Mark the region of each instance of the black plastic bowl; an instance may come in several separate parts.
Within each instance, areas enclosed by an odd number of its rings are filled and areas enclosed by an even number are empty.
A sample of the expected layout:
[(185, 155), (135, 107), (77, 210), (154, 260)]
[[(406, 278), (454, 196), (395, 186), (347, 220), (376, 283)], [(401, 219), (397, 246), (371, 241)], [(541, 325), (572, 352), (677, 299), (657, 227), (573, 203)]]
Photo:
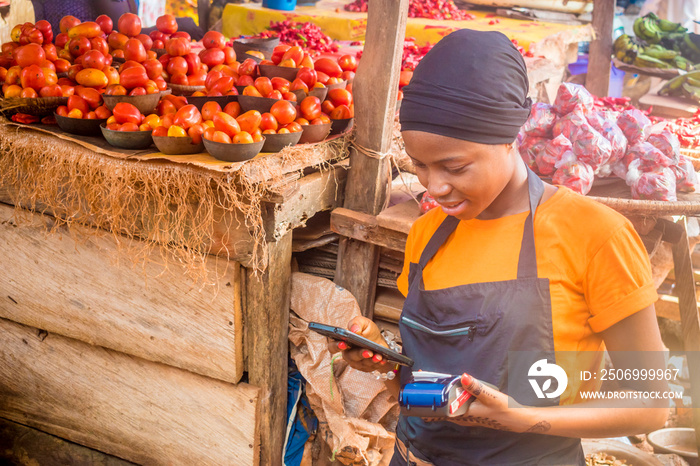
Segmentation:
[(257, 51), (262, 52), (266, 59), (270, 59), (274, 49), (279, 43), (279, 37), (272, 37), (270, 38), (251, 38), (234, 40), (233, 44), (233, 48), (236, 53), (238, 59), (242, 62), (248, 56), (245, 56), (246, 52), (251, 51)]
[(258, 66), (261, 77), (262, 76), (270, 78), (277, 77), (281, 77), (286, 79), (291, 82), (294, 81), (299, 70), (298, 68), (284, 67), (279, 66), (275, 65), (260, 65)]
[(256, 110), (262, 113), (270, 112), (271, 107), (279, 100), (269, 98), (253, 96), (239, 95), (238, 97), (238, 101), (240, 105), (243, 112), (246, 112), (252, 110)]
[(105, 104), (109, 110), (113, 110), (117, 103), (124, 102), (134, 105), (143, 115), (147, 115), (153, 113), (161, 97), (161, 92), (157, 92), (157, 93), (138, 96), (126, 96), (118, 95), (114, 96), (106, 95), (102, 96)]
[(188, 104), (193, 104), (201, 111), (204, 104), (209, 101), (213, 101), (218, 103), (222, 109), (229, 103), (232, 102), (238, 101), (238, 95), (227, 95), (225, 96), (194, 96), (187, 97)]
[(299, 141), (301, 143), (315, 143), (323, 141), (328, 135), (331, 129), (331, 123), (325, 123), (327, 124), (315, 125), (308, 125), (302, 126), (303, 130), (302, 135)]
[(188, 136), (188, 137), (153, 136), (153, 142), (161, 153), (168, 155), (179, 155), (194, 154), (204, 152), (204, 146), (203, 142), (196, 144), (192, 144), (192, 138)]
[(101, 136), (100, 126), (108, 120), (104, 119), (79, 119), (62, 116), (54, 113), (59, 128), (68, 133), (86, 136)]
[(298, 143), (302, 135), (303, 131), (299, 131), (297, 132), (292, 132), (284, 134), (265, 134), (265, 143), (262, 148), (261, 152), (268, 152), (273, 153), (278, 152), (288, 146), (292, 146)]
[(221, 143), (205, 139), (203, 141), (207, 152), (215, 158), (219, 160), (230, 162), (242, 162), (251, 159), (261, 152), (261, 150), (265, 142), (265, 137), (262, 141), (245, 144)]
[(333, 135), (340, 134), (351, 131), (353, 126), (354, 118), (349, 118), (347, 119), (343, 119), (331, 120), (331, 129), (330, 134)]
[(112, 146), (124, 149), (147, 149), (153, 142), (151, 131), (119, 131), (107, 129), (103, 123), (100, 128), (105, 139)]

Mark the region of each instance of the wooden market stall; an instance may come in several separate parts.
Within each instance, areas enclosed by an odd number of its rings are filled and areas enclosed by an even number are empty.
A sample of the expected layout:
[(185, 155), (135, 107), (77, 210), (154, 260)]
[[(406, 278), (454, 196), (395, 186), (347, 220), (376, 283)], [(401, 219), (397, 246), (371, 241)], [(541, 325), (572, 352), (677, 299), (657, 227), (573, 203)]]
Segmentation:
[(218, 162), (202, 153), (182, 163), (158, 153), (114, 150), (98, 138), (73, 137), (50, 127), (28, 127), (0, 121), (0, 245), (4, 273), (0, 279), (0, 416), (140, 464), (280, 464), (286, 427), (288, 332), (292, 231), (317, 212), (339, 206), (346, 175), (347, 138), (343, 136), (318, 144), (294, 147), (238, 164)]

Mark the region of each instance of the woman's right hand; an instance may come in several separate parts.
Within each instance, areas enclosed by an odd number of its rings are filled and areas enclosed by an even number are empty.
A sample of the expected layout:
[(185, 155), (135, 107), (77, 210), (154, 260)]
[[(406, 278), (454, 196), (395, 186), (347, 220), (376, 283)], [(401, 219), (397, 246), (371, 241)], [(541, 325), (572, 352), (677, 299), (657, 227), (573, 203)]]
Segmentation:
[[(364, 372), (374, 372), (372, 371), (386, 372), (395, 367), (391, 364), (387, 364), (380, 354), (375, 354), (370, 350), (359, 348), (353, 348), (345, 342), (329, 339), (328, 344), (329, 351), (332, 353), (342, 352), (343, 359), (353, 368)], [(377, 326), (372, 320), (361, 316), (356, 316), (349, 322), (348, 327), (350, 331), (370, 340), (384, 347), (388, 347)]]

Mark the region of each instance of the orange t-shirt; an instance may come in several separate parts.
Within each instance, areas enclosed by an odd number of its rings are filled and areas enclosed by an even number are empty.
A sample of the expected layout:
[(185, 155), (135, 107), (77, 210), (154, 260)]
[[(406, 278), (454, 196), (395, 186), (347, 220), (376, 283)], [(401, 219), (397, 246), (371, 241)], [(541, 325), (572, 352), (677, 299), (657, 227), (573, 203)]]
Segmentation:
[[(611, 209), (562, 187), (536, 210), (534, 226), (538, 276), (550, 280), (554, 350), (559, 351), (600, 351), (603, 347), (599, 332), (654, 303), (658, 298), (653, 284), (649, 259), (641, 240), (627, 219)], [(425, 288), (431, 290), (482, 282), (512, 280), (517, 277), (517, 265), (527, 211), (519, 214), (491, 220), (474, 219), (460, 222), (456, 229), (425, 267), (423, 276)], [(398, 288), (405, 296), (408, 291), (408, 263), (418, 263), (423, 249), (446, 216), (441, 208), (436, 208), (416, 220), (408, 236), (403, 272), (398, 279)]]

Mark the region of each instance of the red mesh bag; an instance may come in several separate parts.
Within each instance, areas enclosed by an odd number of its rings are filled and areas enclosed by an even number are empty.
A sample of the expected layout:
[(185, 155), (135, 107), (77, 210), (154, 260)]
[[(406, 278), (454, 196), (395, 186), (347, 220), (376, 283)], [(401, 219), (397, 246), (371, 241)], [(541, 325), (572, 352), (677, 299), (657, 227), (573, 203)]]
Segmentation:
[(676, 190), (682, 192), (693, 192), (696, 190), (696, 186), (698, 182), (698, 178), (693, 166), (692, 162), (687, 156), (680, 155), (679, 159), (679, 163), (671, 167), (676, 177)]
[(587, 120), (585, 114), (579, 109), (576, 110), (558, 119), (553, 126), (552, 133), (553, 137), (556, 137), (563, 134), (569, 140), (573, 141), (576, 132), (581, 125), (587, 124)]
[(547, 142), (543, 151), (538, 154), (535, 160), (537, 165), (538, 171), (541, 175), (552, 175), (556, 169), (556, 165), (564, 159), (573, 159), (572, 143), (567, 138), (561, 135)]
[(673, 170), (669, 167), (664, 167), (660, 166), (650, 167), (641, 159), (635, 159), (629, 164), (626, 181), (631, 188), (632, 196), (634, 199), (668, 201), (676, 201), (676, 176)]
[(617, 123), (627, 139), (630, 145), (646, 140), (649, 135), (652, 125), (650, 120), (644, 113), (637, 109), (630, 109), (622, 112), (618, 119)]
[(650, 135), (646, 141), (658, 149), (670, 159), (674, 165), (680, 160), (680, 144), (676, 135), (667, 130), (665, 130), (660, 133), (655, 133)]
[(588, 121), (591, 126), (610, 142), (611, 146), (611, 154), (609, 159), (603, 166), (599, 167), (598, 176), (609, 176), (612, 171), (612, 166), (623, 159), (627, 150), (628, 142), (622, 131), (617, 124), (617, 112), (601, 111), (597, 111), (588, 116)]
[(550, 104), (543, 103), (534, 103), (532, 107), (530, 115), (528, 119), (523, 126), (522, 129), (527, 135), (543, 137), (552, 137), (552, 129), (557, 117)]
[(525, 136), (519, 146), (519, 151), (522, 158), (530, 169), (539, 173), (536, 161), (539, 154), (544, 151), (546, 145), (549, 140), (548, 139), (536, 136)]
[(560, 115), (565, 115), (573, 111), (576, 106), (580, 106), (588, 110), (592, 109), (594, 104), (594, 98), (587, 89), (580, 85), (571, 83), (562, 83), (559, 88), (553, 105), (554, 110)]
[(578, 127), (573, 139), (573, 151), (579, 161), (583, 162), (589, 165), (596, 171), (602, 166), (610, 160), (612, 149), (610, 142), (597, 131), (589, 123), (585, 123)]
[(574, 161), (569, 163), (564, 164), (553, 173), (552, 182), (557, 185), (565, 186), (580, 194), (585, 195), (590, 191), (594, 180), (594, 172), (593, 168), (582, 162)]

